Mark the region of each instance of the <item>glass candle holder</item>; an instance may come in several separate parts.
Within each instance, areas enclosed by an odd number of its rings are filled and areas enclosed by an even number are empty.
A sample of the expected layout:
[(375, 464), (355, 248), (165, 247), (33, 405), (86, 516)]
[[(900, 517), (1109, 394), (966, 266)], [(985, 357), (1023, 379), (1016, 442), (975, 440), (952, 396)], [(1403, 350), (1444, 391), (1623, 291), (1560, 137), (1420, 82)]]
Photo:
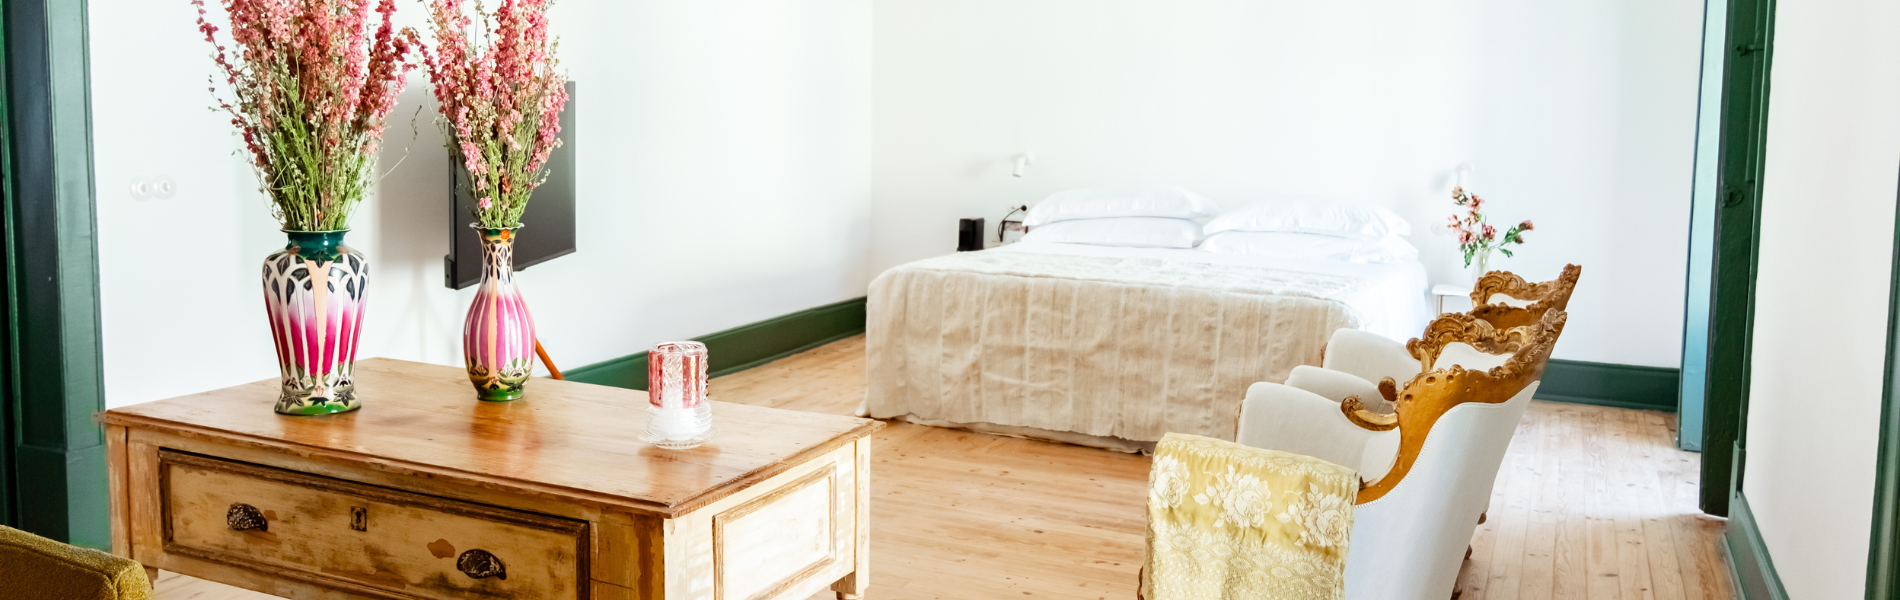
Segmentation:
[(710, 404), (707, 400), (707, 350), (703, 343), (688, 341), (658, 343), (649, 351), (649, 412), (651, 417), (648, 427), (641, 437), (642, 441), (664, 448), (683, 449), (697, 447), (712, 437)]

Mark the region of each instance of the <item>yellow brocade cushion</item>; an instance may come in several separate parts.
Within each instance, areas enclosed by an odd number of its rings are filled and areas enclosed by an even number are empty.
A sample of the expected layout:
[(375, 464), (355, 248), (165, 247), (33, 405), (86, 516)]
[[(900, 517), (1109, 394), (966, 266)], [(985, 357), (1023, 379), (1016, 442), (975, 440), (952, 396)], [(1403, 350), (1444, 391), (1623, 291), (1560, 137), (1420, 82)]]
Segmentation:
[(1147, 553), (1140, 589), (1145, 600), (1337, 600), (1343, 597), (1343, 575), (1359, 480), (1354, 470), (1311, 457), (1251, 447), (1205, 437), (1170, 433), (1157, 444), (1149, 483)]
[(143, 566), (134, 561), (94, 550), (71, 546), (0, 525), (0, 580), (5, 582), (0, 589), (0, 597), (53, 600), (152, 600), (152, 589)]

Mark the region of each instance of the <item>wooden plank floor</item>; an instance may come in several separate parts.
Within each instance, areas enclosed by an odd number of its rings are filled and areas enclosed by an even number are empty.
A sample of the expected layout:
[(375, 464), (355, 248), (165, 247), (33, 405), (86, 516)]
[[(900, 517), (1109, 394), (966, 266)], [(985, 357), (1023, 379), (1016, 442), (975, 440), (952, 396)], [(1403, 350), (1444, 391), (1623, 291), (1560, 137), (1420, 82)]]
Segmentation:
[[(894, 423), (877, 435), (873, 458), (872, 600), (1028, 597), (1083, 600), (1132, 599), (1143, 550), (1142, 505), (1149, 462), (1144, 457), (1074, 446)], [(1718, 543), (1724, 522), (1695, 510), (1698, 455), (1673, 449), (1674, 414), (1534, 402), (1516, 435), (1494, 491), (1489, 520), (1478, 529), (1464, 574), (1465, 600), (1542, 599), (1697, 600), (1734, 598)], [(816, 412), (850, 414), (864, 395), (863, 337), (859, 336), (711, 382), (714, 399)], [(269, 596), (167, 573), (158, 582), (159, 600), (258, 600)]]

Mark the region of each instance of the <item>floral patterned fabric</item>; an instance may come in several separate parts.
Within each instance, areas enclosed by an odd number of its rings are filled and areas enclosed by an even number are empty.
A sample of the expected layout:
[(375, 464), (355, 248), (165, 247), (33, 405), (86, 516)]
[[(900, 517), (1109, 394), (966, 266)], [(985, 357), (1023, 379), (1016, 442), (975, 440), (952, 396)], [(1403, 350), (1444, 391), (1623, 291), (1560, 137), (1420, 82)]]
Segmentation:
[(1312, 457), (1250, 447), (1205, 437), (1170, 433), (1157, 444), (1149, 485), (1147, 558), (1140, 586), (1144, 600), (1336, 600), (1343, 598), (1343, 574), (1359, 479), (1354, 470)]

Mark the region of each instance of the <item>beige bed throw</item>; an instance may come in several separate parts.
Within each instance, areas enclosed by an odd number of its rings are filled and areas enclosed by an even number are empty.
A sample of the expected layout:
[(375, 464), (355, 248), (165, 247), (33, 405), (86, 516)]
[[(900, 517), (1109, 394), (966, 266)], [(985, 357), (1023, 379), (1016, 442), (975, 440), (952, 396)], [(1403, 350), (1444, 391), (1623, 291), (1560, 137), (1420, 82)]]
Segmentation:
[(867, 411), (873, 417), (1003, 425), (1152, 442), (1173, 431), (1233, 441), (1240, 404), (1248, 386), (1260, 381), (1283, 382), (1295, 365), (1319, 363), (1324, 345), (1335, 329), (1358, 326), (1359, 320), (1342, 301), (1362, 280), (1350, 277), (1239, 266), (1140, 259), (1009, 252), (973, 252), (923, 260), (894, 268), (877, 277), (870, 287), (867, 339)]

